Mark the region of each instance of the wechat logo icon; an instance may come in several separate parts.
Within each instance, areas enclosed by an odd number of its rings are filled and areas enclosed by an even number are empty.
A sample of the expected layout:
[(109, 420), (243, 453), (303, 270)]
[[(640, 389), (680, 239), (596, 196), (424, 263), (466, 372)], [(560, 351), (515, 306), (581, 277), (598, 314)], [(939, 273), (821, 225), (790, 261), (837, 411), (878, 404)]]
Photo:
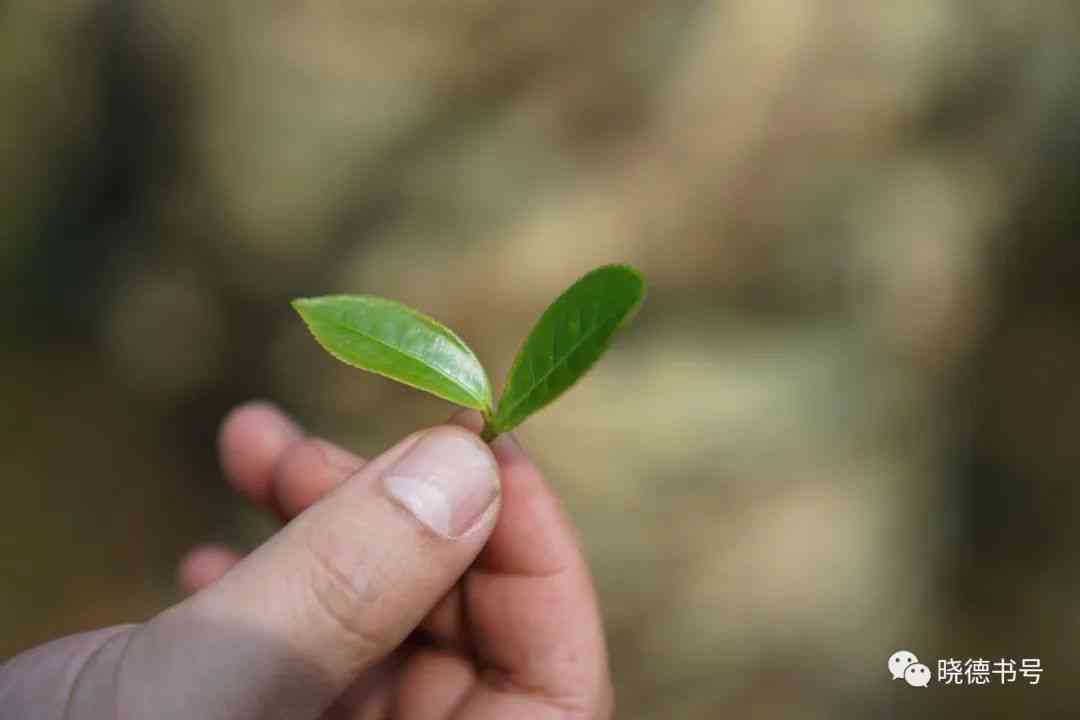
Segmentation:
[(931, 673), (929, 667), (924, 664), (919, 663), (918, 659), (914, 653), (904, 650), (900, 650), (893, 653), (888, 659), (888, 669), (893, 680), (902, 679), (914, 687), (927, 687), (931, 679)]

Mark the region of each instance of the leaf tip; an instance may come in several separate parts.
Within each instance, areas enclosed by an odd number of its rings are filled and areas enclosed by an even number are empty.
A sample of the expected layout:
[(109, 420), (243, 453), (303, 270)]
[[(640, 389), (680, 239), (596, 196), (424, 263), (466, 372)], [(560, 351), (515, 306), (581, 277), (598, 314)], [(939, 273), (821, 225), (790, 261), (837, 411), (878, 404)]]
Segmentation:
[(629, 264), (621, 263), (623, 264), (615, 264), (607, 266), (623, 272), (632, 278), (640, 289), (644, 291), (646, 284), (644, 273), (637, 268)]
[(627, 286), (633, 296), (633, 300), (620, 325), (629, 320), (637, 313), (647, 294), (647, 282), (643, 272), (631, 265), (624, 263), (614, 263), (597, 268), (593, 273), (605, 272), (609, 274), (620, 274), (628, 281)]
[(586, 274), (581, 280), (597, 275), (622, 275), (639, 298), (643, 298), (646, 292), (647, 284), (644, 274), (638, 268), (626, 263), (613, 263), (605, 265), (599, 267)]
[(289, 304), (305, 323), (310, 326), (314, 316), (313, 315), (317, 310), (318, 302), (321, 298), (311, 297), (301, 297), (290, 300)]

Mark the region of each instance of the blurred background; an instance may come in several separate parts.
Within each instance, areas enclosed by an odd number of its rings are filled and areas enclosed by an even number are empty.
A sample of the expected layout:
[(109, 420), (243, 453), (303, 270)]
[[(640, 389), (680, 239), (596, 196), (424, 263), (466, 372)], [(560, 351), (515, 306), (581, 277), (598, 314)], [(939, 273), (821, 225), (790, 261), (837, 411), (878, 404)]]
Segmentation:
[[(1080, 5), (999, 0), (838, 0), (511, 2), (492, 0), (287, 3), (100, 0), (9, 0), (0, 6), (0, 462), (0, 657), (65, 633), (148, 617), (176, 599), (174, 564), (191, 544), (214, 539), (250, 549), (275, 526), (230, 493), (216, 465), (214, 434), (227, 409), (254, 396), (275, 400), (311, 429), (368, 456), (452, 411), (445, 403), (337, 363), (316, 346), (286, 302), (293, 296), (343, 291), (383, 294), (421, 308), (460, 332), (500, 384), (524, 335), (551, 297), (591, 267), (611, 260), (635, 263), (651, 281), (647, 304), (588, 380), (523, 427), (519, 436), (551, 478), (581, 529), (602, 598), (622, 718), (1070, 717), (1079, 712), (1080, 538), (1076, 469), (1080, 463)], [(1041, 658), (1041, 683), (913, 689), (889, 677), (885, 662), (895, 649), (911, 650), (935, 670), (937, 658)]]

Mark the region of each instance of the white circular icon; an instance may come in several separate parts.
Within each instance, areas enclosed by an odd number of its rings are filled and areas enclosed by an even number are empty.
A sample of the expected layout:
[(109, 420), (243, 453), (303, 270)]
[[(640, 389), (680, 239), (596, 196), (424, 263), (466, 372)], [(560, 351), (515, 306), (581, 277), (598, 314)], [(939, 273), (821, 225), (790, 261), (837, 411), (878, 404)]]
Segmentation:
[(904, 678), (908, 684), (914, 687), (927, 687), (931, 679), (930, 669), (926, 665), (918, 663), (914, 663), (907, 666), (904, 672)]
[(893, 653), (890, 657), (888, 663), (888, 667), (893, 679), (903, 679), (907, 668), (911, 665), (919, 662), (914, 653), (905, 650), (901, 650)]

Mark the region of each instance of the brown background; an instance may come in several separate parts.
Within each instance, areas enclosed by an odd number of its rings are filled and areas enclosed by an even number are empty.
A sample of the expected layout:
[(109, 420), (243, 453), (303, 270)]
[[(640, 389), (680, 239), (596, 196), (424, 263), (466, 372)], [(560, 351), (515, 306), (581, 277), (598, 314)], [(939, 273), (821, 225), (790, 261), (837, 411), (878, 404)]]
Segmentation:
[[(558, 290), (600, 262), (632, 261), (650, 278), (647, 306), (588, 380), (520, 431), (579, 524), (600, 586), (623, 718), (1066, 717), (1080, 712), (1077, 469), (1080, 459), (1080, 83), (1080, 8), (1064, 3), (946, 0), (875, 3), (850, 0), (511, 2), (491, 0), (290, 3), (97, 0), (13, 0), (0, 6), (0, 332), (0, 509), (0, 657), (66, 632), (147, 617), (176, 598), (172, 568), (186, 547), (205, 538), (255, 545), (273, 526), (226, 490), (215, 464), (214, 433), (228, 407), (251, 396), (275, 399), (307, 425), (367, 455), (451, 411), (444, 403), (335, 363), (314, 345), (286, 303), (293, 296), (337, 291), (385, 294), (424, 309), (461, 332), (500, 382), (529, 325)], [(1040, 657), (1045, 671), (1041, 686), (912, 689), (888, 678), (885, 661), (902, 647), (936, 668), (936, 658)]]

